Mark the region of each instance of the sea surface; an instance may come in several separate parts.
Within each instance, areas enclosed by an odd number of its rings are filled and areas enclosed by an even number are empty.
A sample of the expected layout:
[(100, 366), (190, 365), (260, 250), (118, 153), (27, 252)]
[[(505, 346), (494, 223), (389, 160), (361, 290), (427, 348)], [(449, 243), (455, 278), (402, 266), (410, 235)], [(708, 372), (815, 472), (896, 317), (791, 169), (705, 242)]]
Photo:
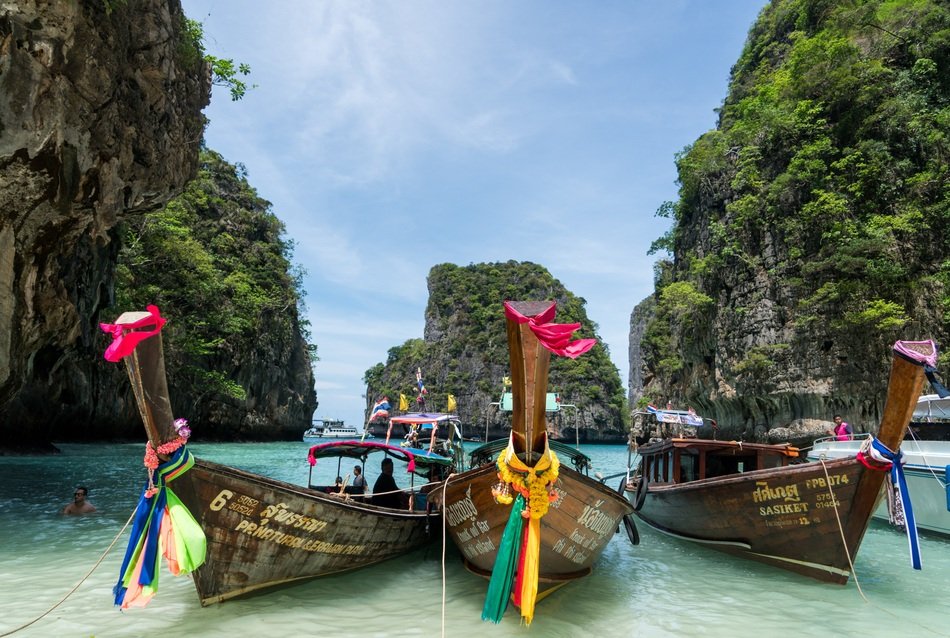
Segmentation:
[[(0, 637), (31, 621), (36, 621), (11, 635), (44, 637), (237, 636), (494, 636), (592, 637), (609, 636), (703, 636), (735, 638), (773, 636), (950, 636), (950, 540), (922, 537), (923, 570), (911, 569), (906, 537), (882, 523), (873, 522), (855, 562), (858, 577), (845, 586), (830, 585), (668, 538), (640, 526), (641, 545), (632, 547), (623, 531), (612, 538), (591, 577), (569, 584), (538, 603), (532, 626), (523, 626), (512, 607), (498, 626), (479, 619), (487, 582), (465, 571), (454, 547), (434, 546), (360, 571), (321, 578), (204, 608), (200, 607), (190, 577), (172, 577), (163, 566), (158, 594), (146, 608), (122, 611), (113, 606), (112, 592), (130, 532), (122, 529), (133, 510), (145, 478), (142, 445), (61, 445), (62, 454), (51, 456), (0, 457)], [(197, 456), (300, 484), (307, 483), (306, 443), (191, 444)], [(594, 470), (606, 476), (625, 471), (629, 456), (624, 446), (581, 446), (594, 461)], [(79, 484), (87, 486), (100, 513), (81, 517), (64, 517), (58, 514)], [(337, 473), (335, 463), (320, 462), (316, 471), (330, 483)], [(367, 470), (370, 486), (378, 473), (372, 465)]]

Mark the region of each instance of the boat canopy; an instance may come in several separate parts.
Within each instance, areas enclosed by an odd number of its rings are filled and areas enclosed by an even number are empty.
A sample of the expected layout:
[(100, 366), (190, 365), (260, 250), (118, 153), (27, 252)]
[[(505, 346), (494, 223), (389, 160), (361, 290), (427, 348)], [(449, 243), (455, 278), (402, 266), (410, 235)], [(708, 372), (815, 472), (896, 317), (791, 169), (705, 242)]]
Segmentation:
[(431, 429), (435, 423), (440, 425), (454, 421), (458, 421), (459, 417), (455, 414), (433, 413), (408, 413), (403, 415), (390, 417), (390, 424), (418, 425), (423, 429)]
[(422, 450), (390, 445), (374, 441), (345, 441), (341, 442), (332, 442), (315, 445), (309, 449), (308, 460), (311, 466), (316, 464), (317, 458), (330, 458), (347, 457), (357, 459), (362, 459), (373, 452), (382, 452), (410, 465), (410, 472), (417, 466), (441, 466), (450, 467), (453, 459)]
[[(558, 412), (560, 409), (560, 402), (559, 393), (546, 392), (545, 411), (548, 412)], [(503, 412), (511, 412), (513, 409), (513, 401), (511, 392), (504, 392), (499, 403), (499, 410)]]
[(917, 421), (950, 420), (950, 397), (941, 397), (935, 393), (930, 395), (924, 395), (920, 397), (913, 413), (912, 420)]
[(662, 423), (677, 424), (695, 427), (700, 427), (704, 425), (704, 420), (712, 423), (716, 423), (711, 419), (707, 419), (689, 410), (678, 410), (668, 409), (660, 410), (650, 406), (644, 411), (638, 411), (633, 414), (638, 415), (654, 416), (656, 421)]

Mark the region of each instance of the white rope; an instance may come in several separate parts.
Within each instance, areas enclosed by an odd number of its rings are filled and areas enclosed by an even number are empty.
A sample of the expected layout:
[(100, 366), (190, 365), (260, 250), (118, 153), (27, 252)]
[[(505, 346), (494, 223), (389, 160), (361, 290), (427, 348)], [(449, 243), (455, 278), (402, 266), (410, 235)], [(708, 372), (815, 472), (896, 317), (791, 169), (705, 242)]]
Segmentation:
[(917, 444), (917, 450), (924, 462), (928, 470), (941, 487), (945, 488), (947, 484), (940, 477), (934, 470), (933, 465), (927, 458), (925, 454), (919, 445), (920, 440), (917, 439), (912, 428), (908, 427), (907, 431), (910, 435), (911, 439)]
[(43, 618), (52, 612), (70, 597), (89, 577), (102, 562), (114, 546), (132, 520), (135, 514), (135, 509), (132, 514), (113, 540), (109, 546), (98, 560), (93, 566), (72, 589), (71, 589), (55, 604), (39, 616), (28, 622), (6, 633), (0, 634), (0, 638), (6, 637), (18, 632), (30, 626)]
[(445, 620), (446, 598), (446, 572), (445, 568), (446, 546), (446, 521), (445, 512), (446, 508), (447, 488), (449, 481), (457, 475), (451, 472), (443, 484), (443, 491), (441, 508), (442, 510), (442, 546), (441, 569), (442, 582), (441, 617), (441, 637), (445, 638)]
[(853, 564), (851, 552), (848, 546), (838, 510), (836, 498), (832, 489), (830, 477), (824, 459), (819, 459), (825, 474), (826, 483), (837, 522), (839, 532), (854, 581), (859, 593), (866, 603), (870, 603), (863, 591), (860, 585), (858, 577)]
[[(819, 458), (825, 473), (826, 482), (838, 525), (839, 530), (855, 584), (862, 598), (866, 603), (891, 616), (899, 620), (904, 620), (895, 613), (872, 602), (867, 598), (860, 586), (857, 575), (853, 564), (850, 550), (845, 539), (843, 529), (838, 511), (837, 504), (831, 485), (829, 474), (824, 459)], [(947, 635), (921, 623), (917, 622), (916, 624), (936, 635)]]

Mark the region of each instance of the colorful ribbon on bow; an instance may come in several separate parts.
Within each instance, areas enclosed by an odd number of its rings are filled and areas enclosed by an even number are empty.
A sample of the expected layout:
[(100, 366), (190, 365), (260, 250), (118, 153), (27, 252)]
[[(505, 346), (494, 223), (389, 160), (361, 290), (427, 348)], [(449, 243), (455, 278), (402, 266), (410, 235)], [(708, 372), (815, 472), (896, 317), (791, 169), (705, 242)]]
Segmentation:
[[(876, 438), (871, 438), (868, 444), (859, 451), (857, 456), (858, 460), (868, 468), (883, 471), (890, 470), (890, 480), (892, 485), (898, 488), (897, 496), (905, 517), (905, 527), (908, 538), (910, 557), (913, 568), (917, 570), (921, 570), (921, 561), (918, 535), (911, 501), (903, 469), (903, 465), (906, 460), (903, 455), (902, 451), (893, 452)], [(875, 462), (882, 466), (876, 467), (867, 462), (868, 457)]]
[[(147, 308), (149, 315), (133, 322), (112, 324), (100, 323), (100, 329), (112, 335), (113, 341), (106, 349), (104, 355), (105, 359), (111, 362), (117, 362), (133, 352), (138, 343), (160, 332), (166, 321), (160, 314), (159, 307), (150, 304)], [(155, 326), (151, 331), (138, 331), (134, 329), (147, 326)]]
[(169, 460), (150, 473), (150, 481), (143, 490), (133, 520), (133, 526), (129, 543), (120, 571), (120, 578), (113, 590), (116, 605), (122, 608), (144, 607), (157, 592), (160, 560), (163, 554), (173, 575), (188, 574), (198, 568), (205, 560), (207, 545), (205, 534), (190, 512), (170, 488), (168, 484), (189, 470), (194, 464), (194, 459), (185, 447), (180, 447)]
[(546, 310), (532, 317), (526, 317), (513, 308), (509, 302), (504, 302), (504, 306), (506, 317), (519, 323), (528, 323), (531, 330), (537, 337), (542, 346), (555, 354), (572, 358), (576, 358), (588, 351), (596, 344), (596, 339), (579, 339), (574, 341), (570, 340), (573, 332), (581, 327), (581, 323), (564, 324), (548, 323), (554, 318), (556, 311), (556, 305), (552, 303)]
[(547, 491), (557, 478), (559, 471), (559, 461), (556, 454), (545, 444), (544, 452), (532, 468), (520, 460), (515, 452), (513, 439), (510, 435), (508, 448), (501, 453), (497, 462), (501, 481), (509, 484), (518, 494), (512, 506), (512, 510), (505, 528), (493, 568), (483, 609), (482, 618), (496, 623), (500, 622), (506, 608), (509, 594), (520, 609), (522, 617), (529, 626), (532, 620), (538, 591), (540, 546), (540, 520), (547, 512), (552, 492)]

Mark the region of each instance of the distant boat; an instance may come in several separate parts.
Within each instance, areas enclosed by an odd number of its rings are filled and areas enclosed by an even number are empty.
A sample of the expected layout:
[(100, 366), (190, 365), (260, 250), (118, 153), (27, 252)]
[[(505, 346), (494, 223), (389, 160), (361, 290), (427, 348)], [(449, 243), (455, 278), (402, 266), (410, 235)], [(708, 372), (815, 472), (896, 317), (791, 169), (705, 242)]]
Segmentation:
[[(799, 450), (789, 444), (773, 445), (672, 436), (639, 446), (640, 464), (627, 490), (640, 521), (670, 536), (782, 568), (824, 581), (845, 584), (851, 575), (851, 563), (859, 549), (891, 464), (849, 455), (828, 461), (799, 463)], [(898, 452), (924, 381), (924, 363), (936, 364), (936, 349), (932, 341), (899, 343), (895, 344), (886, 401), (878, 435), (878, 446)], [(670, 416), (650, 406), (658, 424), (702, 425), (698, 417), (690, 424), (682, 412)]]
[(359, 432), (354, 426), (339, 426), (325, 427), (320, 437), (324, 439), (335, 438), (359, 438)]
[(925, 441), (950, 441), (950, 396), (941, 397), (937, 393), (920, 396), (914, 411), (907, 438), (915, 438)]
[[(905, 457), (904, 472), (913, 506), (914, 517), (917, 527), (932, 533), (950, 537), (950, 437), (950, 398), (931, 394), (919, 398), (909, 429), (901, 448)], [(851, 458), (864, 448), (870, 438), (870, 434), (853, 434), (850, 439), (839, 441), (834, 436), (817, 439), (808, 455), (809, 460)], [(906, 524), (905, 517), (893, 496), (883, 500), (874, 513), (875, 518), (902, 527)]]
[[(318, 458), (337, 457), (337, 472), (342, 471), (342, 458), (354, 459), (366, 467), (366, 457), (373, 454), (392, 458), (414, 474), (414, 487), (400, 490), (404, 507), (394, 508), (375, 505), (346, 486), (313, 485), (312, 479), (303, 487), (194, 457), (173, 418), (165, 374), (158, 309), (150, 306), (150, 312), (126, 312), (112, 326), (102, 326), (114, 335), (113, 349), (123, 357), (151, 447), (145, 461), (153, 455), (156, 468), (150, 473), (149, 490), (143, 491), (116, 595), (116, 605), (144, 606), (158, 584), (150, 575), (163, 551), (175, 573), (191, 571), (201, 605), (208, 605), (252, 592), (320, 576), (349, 571), (410, 552), (434, 540), (440, 515), (426, 503), (426, 481), (442, 479), (454, 469), (450, 458), (372, 442), (335, 440), (309, 448), (311, 469)], [(124, 339), (132, 344), (127, 352), (115, 345)], [(177, 536), (180, 522), (187, 535)], [(148, 335), (144, 329), (155, 326)]]
[(400, 439), (396, 444), (416, 452), (425, 451), (453, 458), (460, 468), (464, 462), (464, 452), (461, 444), (463, 440), (460, 421), (457, 415), (444, 413), (428, 413), (417, 412), (391, 417), (385, 437), (386, 443)]
[(341, 438), (350, 439), (359, 438), (360, 434), (356, 428), (352, 426), (346, 426), (342, 420), (332, 419), (317, 419), (313, 421), (313, 426), (304, 433), (303, 438), (304, 442), (312, 442), (320, 439)]

